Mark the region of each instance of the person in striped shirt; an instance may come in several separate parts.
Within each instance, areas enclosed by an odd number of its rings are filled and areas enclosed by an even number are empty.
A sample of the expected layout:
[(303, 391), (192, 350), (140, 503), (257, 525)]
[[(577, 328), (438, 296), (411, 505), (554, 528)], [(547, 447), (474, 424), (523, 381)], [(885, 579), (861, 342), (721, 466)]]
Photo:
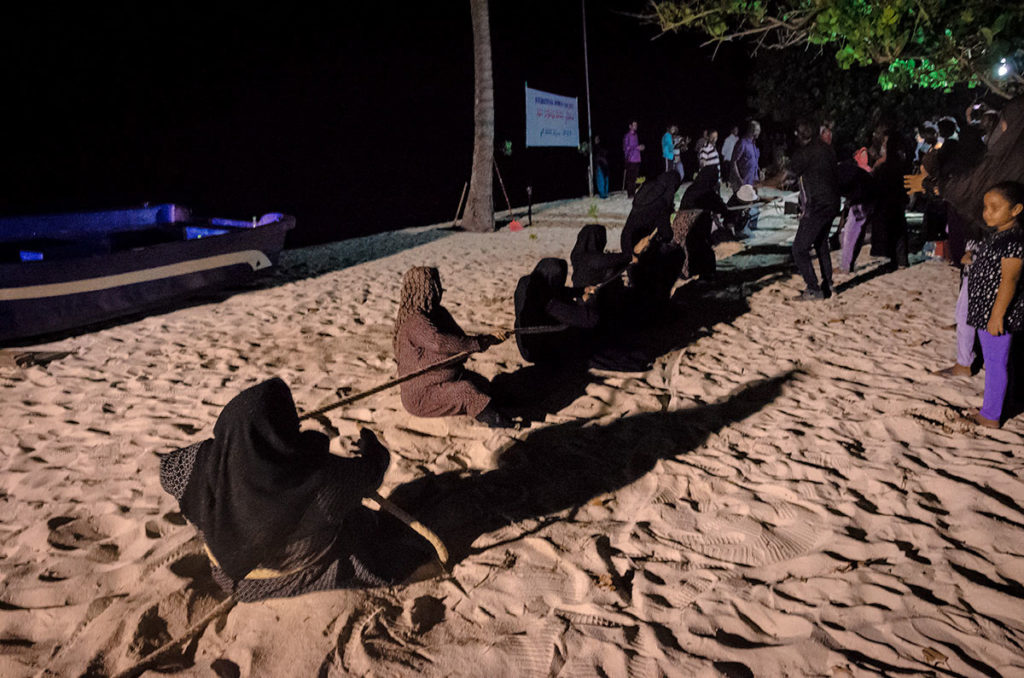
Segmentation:
[(720, 162), (720, 157), (717, 148), (718, 132), (715, 130), (710, 130), (707, 136), (706, 142), (699, 150), (699, 165), (702, 170), (704, 167), (713, 166), (716, 170), (716, 176), (718, 171)]

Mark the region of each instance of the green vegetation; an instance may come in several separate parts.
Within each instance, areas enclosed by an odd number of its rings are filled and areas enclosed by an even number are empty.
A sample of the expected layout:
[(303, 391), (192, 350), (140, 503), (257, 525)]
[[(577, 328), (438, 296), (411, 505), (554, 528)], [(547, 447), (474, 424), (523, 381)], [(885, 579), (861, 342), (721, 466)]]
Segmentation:
[(989, 0), (884, 0), (876, 3), (863, 0), (776, 0), (653, 0), (648, 18), (658, 24), (664, 32), (691, 28), (708, 35), (707, 45), (737, 40), (753, 41), (755, 48), (776, 49), (797, 46), (819, 46), (830, 49), (841, 69), (872, 64), (883, 67), (876, 79), (883, 89), (922, 87), (946, 91), (958, 84), (982, 85), (1007, 98), (1024, 88), (1024, 3)]

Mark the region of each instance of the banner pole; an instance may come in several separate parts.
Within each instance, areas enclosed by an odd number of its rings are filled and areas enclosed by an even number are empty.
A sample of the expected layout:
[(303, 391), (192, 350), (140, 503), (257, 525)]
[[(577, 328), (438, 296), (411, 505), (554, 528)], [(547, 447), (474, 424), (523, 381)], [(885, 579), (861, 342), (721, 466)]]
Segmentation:
[(593, 161), (593, 142), (591, 120), (590, 89), (589, 82), (589, 67), (587, 41), (587, 34), (585, 4), (585, 0), (581, 0), (583, 39), (584, 56), (585, 74), (585, 86), (588, 126), (587, 133), (589, 159), (588, 170), (588, 196), (592, 198), (594, 194)]

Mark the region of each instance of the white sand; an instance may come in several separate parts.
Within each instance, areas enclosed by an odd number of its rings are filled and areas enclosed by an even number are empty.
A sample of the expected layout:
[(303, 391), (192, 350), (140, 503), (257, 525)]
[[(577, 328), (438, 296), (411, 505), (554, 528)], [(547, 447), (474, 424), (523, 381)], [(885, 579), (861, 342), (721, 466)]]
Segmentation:
[[(598, 373), (570, 403), (513, 437), (462, 418), (423, 420), (406, 416), (394, 390), (329, 415), (341, 451), (364, 424), (378, 432), (394, 454), (382, 494), (429, 474), (462, 473), (463, 488), (487, 488), (502, 457), (530, 483), (521, 502), (497, 494), (489, 518), (449, 513), (448, 521), (463, 521), (473, 549), (453, 570), (465, 593), (443, 578), (384, 590), (331, 592), (235, 607), (162, 668), (186, 676), (343, 676), (673, 676), (1024, 675), (1024, 419), (994, 431), (958, 424), (958, 415), (980, 403), (984, 377), (949, 379), (929, 373), (953, 362), (956, 270), (935, 261), (871, 278), (876, 261), (864, 260), (863, 280), (827, 302), (803, 304), (787, 300), (803, 287), (786, 262), (795, 223), (773, 211), (752, 241), (718, 248), (726, 284), (697, 296), (684, 287), (681, 302), (693, 322), (651, 371), (641, 374)], [(395, 376), (390, 341), (401, 274), (412, 265), (437, 265), (447, 288), (445, 303), (468, 332), (511, 327), (514, 283), (543, 256), (567, 257), (591, 201), (551, 206), (525, 232), (484, 235), (419, 228), (286, 253), (273, 285), (29, 350), (71, 353), (30, 367), (13, 364), (14, 349), (0, 353), (0, 676), (99, 676), (121, 671), (201, 617), (221, 599), (190, 528), (159, 485), (156, 455), (208, 436), (221, 407), (241, 389), (275, 375), (287, 380), (301, 408), (311, 409)], [(489, 378), (524, 365), (512, 341), (472, 359), (470, 366)], [(598, 222), (620, 227), (629, 206), (623, 197), (598, 202)]]

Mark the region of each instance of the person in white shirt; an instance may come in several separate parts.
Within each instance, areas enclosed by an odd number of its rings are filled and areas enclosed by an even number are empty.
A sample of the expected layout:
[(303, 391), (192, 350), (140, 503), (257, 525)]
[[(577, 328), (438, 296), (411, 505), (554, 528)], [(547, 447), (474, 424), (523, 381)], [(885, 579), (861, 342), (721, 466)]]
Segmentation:
[(730, 175), (732, 156), (734, 148), (739, 139), (738, 133), (739, 129), (735, 126), (731, 128), (730, 134), (725, 139), (722, 145), (720, 158), (721, 164), (722, 176), (728, 178)]

